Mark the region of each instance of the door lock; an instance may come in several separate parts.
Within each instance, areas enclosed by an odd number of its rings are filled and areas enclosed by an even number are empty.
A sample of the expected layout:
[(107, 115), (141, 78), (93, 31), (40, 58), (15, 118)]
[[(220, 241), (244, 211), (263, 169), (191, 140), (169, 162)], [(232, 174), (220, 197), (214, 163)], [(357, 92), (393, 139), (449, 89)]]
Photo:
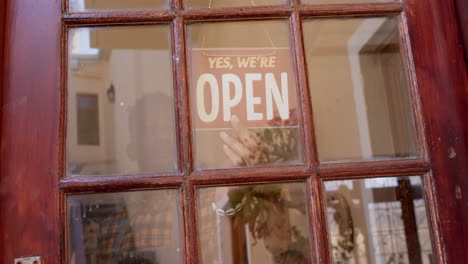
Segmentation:
[(37, 256), (35, 257), (17, 258), (14, 260), (14, 264), (43, 264), (42, 259), (42, 258)]

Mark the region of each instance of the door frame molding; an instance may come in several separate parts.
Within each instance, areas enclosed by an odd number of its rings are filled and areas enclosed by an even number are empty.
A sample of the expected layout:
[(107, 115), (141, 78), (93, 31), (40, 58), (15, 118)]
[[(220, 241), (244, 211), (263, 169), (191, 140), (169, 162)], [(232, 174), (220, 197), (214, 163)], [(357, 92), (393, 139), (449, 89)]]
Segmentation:
[(437, 219), (443, 245), (443, 254), (447, 263), (456, 263), (461, 260), (468, 260), (468, 228), (466, 224), (468, 220), (468, 159), (468, 95), (468, 75), (463, 55), (461, 34), (454, 1), (438, 0), (421, 1), (417, 0), (406, 0), (408, 29), (411, 42), (421, 103), (432, 173), (434, 198), (438, 213)]
[[(30, 0), (5, 0), (0, 8), (0, 83), (1, 87), (0, 138), (1, 147), (0, 158), (0, 208), (9, 207), (8, 213), (0, 211), (0, 263), (11, 263), (15, 257), (42, 256), (45, 263), (60, 263), (63, 252), (59, 200), (64, 198), (59, 195), (60, 147), (60, 89), (61, 1), (39, 1), (32, 5)], [(437, 214), (437, 225), (441, 235), (433, 241), (442, 241), (443, 262), (454, 263), (468, 258), (468, 208), (468, 119), (468, 72), (463, 56), (462, 38), (454, 0), (404, 0), (408, 30), (417, 79), (428, 150), (432, 166), (432, 192)], [(33, 149), (42, 151), (40, 155), (29, 155), (20, 149), (25, 144), (34, 144)], [(27, 64), (29, 58), (43, 59), (42, 67)], [(53, 202), (34, 201), (34, 195), (40, 195)], [(35, 100), (28, 99), (28, 95), (36, 96)], [(26, 246), (20, 241), (29, 241)], [(47, 113), (45, 118), (40, 112)]]

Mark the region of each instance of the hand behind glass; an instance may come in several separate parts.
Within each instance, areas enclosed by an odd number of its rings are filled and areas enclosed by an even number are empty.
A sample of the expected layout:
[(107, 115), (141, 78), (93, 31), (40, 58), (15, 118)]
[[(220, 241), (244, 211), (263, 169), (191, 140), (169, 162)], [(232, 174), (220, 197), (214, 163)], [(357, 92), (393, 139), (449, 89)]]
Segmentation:
[(269, 163), (268, 150), (263, 140), (263, 136), (258, 132), (251, 131), (241, 123), (238, 117), (234, 115), (232, 118), (231, 123), (233, 128), (231, 134), (221, 131), (220, 136), (224, 143), (224, 151), (235, 166), (245, 166), (250, 167)]

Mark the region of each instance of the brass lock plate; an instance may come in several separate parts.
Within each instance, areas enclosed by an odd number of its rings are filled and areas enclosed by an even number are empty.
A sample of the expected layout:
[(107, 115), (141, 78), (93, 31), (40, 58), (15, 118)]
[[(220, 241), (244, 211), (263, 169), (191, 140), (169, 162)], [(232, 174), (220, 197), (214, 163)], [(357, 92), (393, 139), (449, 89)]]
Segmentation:
[(14, 260), (14, 264), (43, 264), (42, 259), (41, 257), (27, 257), (25, 258), (17, 258)]

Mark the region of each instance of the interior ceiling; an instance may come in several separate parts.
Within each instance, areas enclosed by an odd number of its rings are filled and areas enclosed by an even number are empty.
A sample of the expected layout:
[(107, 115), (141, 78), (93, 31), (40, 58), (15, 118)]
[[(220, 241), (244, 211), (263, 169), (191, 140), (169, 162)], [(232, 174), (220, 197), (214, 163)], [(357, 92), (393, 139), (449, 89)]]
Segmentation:
[(123, 27), (110, 27), (97, 29), (90, 32), (90, 36), (91, 48), (108, 49), (131, 49), (154, 50), (158, 50), (162, 49), (165, 50), (170, 48), (170, 31), (168, 25), (158, 25), (154, 26)]
[[(109, 27), (105, 30), (92, 30), (90, 34), (91, 48), (108, 49), (145, 49), (149, 50), (170, 49), (170, 30), (168, 25), (158, 25), (156, 26), (124, 27), (113, 28)], [(304, 28), (304, 38), (307, 45), (307, 52), (311, 52), (315, 55), (346, 54), (348, 49), (347, 44), (349, 39), (354, 33), (364, 20), (360, 19), (348, 19), (344, 24), (342, 19), (319, 19), (315, 20), (306, 20)], [(374, 34), (374, 32), (368, 32), (375, 35), (371, 38), (372, 43), (367, 44), (365, 49), (374, 49), (383, 43), (387, 44), (398, 41), (388, 39), (389, 33), (396, 29), (388, 28), (394, 26), (394, 23), (385, 23), (383, 27)], [(243, 23), (231, 23), (234, 25), (242, 26), (242, 30), (226, 30), (226, 34), (232, 39), (232, 35), (242, 35), (242, 39), (251, 40), (258, 38), (258, 32), (254, 30), (245, 30), (249, 27)], [(203, 33), (208, 38), (214, 32), (216, 37), (220, 37), (220, 27), (203, 27)], [(278, 28), (275, 23), (274, 27), (262, 26), (262, 33), (265, 31), (271, 32), (270, 37), (274, 38), (275, 32)], [(104, 2), (111, 2), (117, 4), (121, 2), (129, 2), (125, 0), (85, 0), (99, 3), (104, 6)], [(154, 0), (132, 0), (141, 2), (143, 4), (154, 3)], [(281, 36), (279, 39), (288, 39)], [(248, 38), (249, 34), (253, 37)]]

